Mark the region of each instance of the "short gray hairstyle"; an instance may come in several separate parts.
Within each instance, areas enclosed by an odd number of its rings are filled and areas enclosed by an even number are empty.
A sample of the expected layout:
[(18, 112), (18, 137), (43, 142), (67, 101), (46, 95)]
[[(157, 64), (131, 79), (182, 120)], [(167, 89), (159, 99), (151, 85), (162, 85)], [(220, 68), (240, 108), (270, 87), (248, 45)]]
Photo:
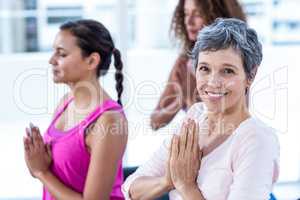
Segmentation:
[(258, 39), (257, 32), (253, 29), (248, 27), (246, 23), (238, 19), (232, 18), (218, 18), (210, 25), (205, 27), (198, 33), (197, 40), (191, 54), (194, 64), (195, 70), (197, 66), (199, 53), (203, 51), (216, 51), (224, 49), (231, 47), (237, 51), (240, 54), (243, 61), (243, 65), (247, 78), (251, 80), (255, 78), (257, 68), (261, 63), (263, 55), (262, 54), (262, 46)]

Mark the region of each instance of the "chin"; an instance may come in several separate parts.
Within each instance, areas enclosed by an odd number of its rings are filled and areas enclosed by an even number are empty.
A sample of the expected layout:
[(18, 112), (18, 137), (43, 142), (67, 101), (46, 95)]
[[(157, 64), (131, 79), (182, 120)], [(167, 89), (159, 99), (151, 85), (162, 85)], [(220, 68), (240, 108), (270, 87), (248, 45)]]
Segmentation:
[(197, 38), (197, 35), (192, 34), (188, 34), (190, 35), (188, 36), (190, 41), (195, 42), (196, 42)]
[(53, 78), (53, 82), (56, 83), (62, 83), (62, 81), (58, 79)]
[(206, 107), (209, 112), (218, 113), (225, 112), (223, 111), (227, 110), (228, 106), (229, 106), (225, 101), (225, 99), (220, 101), (211, 101), (207, 99), (204, 99), (203, 101)]

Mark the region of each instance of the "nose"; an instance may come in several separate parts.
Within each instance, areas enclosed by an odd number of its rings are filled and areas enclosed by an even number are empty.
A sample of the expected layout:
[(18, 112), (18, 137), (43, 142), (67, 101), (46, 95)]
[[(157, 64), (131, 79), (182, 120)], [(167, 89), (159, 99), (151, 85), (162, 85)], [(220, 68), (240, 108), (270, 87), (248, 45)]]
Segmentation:
[(222, 84), (223, 82), (222, 77), (217, 73), (211, 73), (208, 78), (207, 85), (208, 83), (208, 86), (215, 88), (221, 88), (223, 84)]
[(192, 25), (194, 23), (194, 19), (193, 15), (189, 14), (190, 15), (186, 15), (185, 20), (186, 25)]
[(57, 63), (55, 57), (55, 56), (56, 55), (52, 54), (48, 62), (50, 63), (48, 64), (55, 65)]

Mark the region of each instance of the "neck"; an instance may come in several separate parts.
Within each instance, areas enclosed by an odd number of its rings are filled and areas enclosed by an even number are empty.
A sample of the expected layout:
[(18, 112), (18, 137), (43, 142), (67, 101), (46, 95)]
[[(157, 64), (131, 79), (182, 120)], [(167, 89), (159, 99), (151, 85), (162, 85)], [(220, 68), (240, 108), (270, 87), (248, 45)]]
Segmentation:
[(232, 107), (220, 112), (208, 112), (207, 119), (208, 121), (208, 125), (210, 132), (214, 133), (225, 134), (231, 134), (239, 125), (239, 124), (251, 116), (246, 105), (246, 103), (239, 103), (241, 104), (237, 104)]
[(72, 84), (69, 85), (71, 89), (72, 96), (74, 97), (74, 105), (76, 110), (80, 110), (83, 112), (88, 112), (92, 109), (94, 109), (97, 105), (101, 104), (104, 98), (105, 93), (104, 91), (100, 85), (98, 80), (96, 79), (91, 79), (93, 80), (86, 81), (82, 81)]

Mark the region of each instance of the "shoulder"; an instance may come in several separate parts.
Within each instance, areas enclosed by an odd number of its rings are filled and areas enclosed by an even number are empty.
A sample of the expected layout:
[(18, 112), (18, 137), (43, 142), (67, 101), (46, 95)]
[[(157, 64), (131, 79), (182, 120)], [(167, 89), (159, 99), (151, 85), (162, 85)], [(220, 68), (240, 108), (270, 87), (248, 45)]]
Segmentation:
[(188, 57), (186, 55), (180, 54), (176, 59), (174, 66), (173, 65), (173, 70), (175, 69), (179, 70), (177, 69), (181, 69), (185, 67), (186, 67), (188, 61)]
[(89, 132), (89, 136), (90, 134), (92, 136), (92, 140), (103, 139), (116, 139), (118, 140), (122, 138), (127, 140), (128, 127), (128, 123), (126, 117), (120, 111), (116, 110), (109, 110), (105, 112), (104, 112), (96, 121)]
[(245, 124), (242, 124), (243, 126), (240, 131), (242, 132), (241, 137), (243, 138), (247, 138), (252, 137), (250, 138), (255, 138), (258, 140), (264, 141), (277, 142), (277, 137), (275, 129), (269, 126), (259, 119), (257, 118), (252, 117), (246, 121)]
[(106, 126), (111, 126), (119, 124), (127, 124), (127, 120), (123, 114), (118, 110), (109, 110), (105, 112), (104, 112), (101, 116), (96, 122), (96, 123), (100, 123)]
[(277, 137), (275, 129), (274, 129), (270, 127), (260, 120), (252, 117), (242, 124), (242, 127), (239, 127), (236, 131), (237, 136), (235, 138), (235, 143), (238, 149), (247, 151), (251, 148), (251, 151), (256, 151), (261, 153), (263, 152), (275, 158), (276, 160), (279, 156), (279, 144), (278, 137)]

